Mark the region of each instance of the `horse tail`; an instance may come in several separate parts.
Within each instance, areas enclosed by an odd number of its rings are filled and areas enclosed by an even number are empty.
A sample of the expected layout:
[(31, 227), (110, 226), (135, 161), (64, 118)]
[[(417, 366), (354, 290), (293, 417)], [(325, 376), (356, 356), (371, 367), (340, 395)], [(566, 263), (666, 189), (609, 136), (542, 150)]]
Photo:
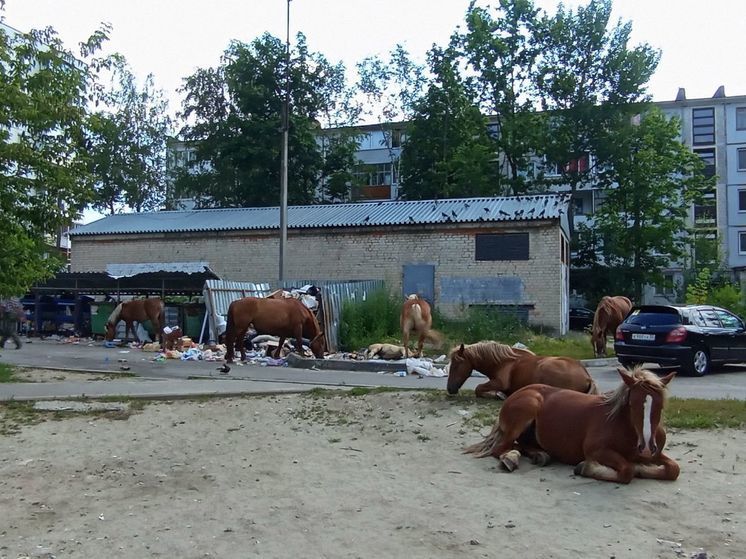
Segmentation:
[(426, 340), (437, 347), (442, 347), (444, 342), (444, 338), (443, 334), (436, 330), (430, 329), (426, 334)]
[(499, 417), (495, 422), (489, 435), (480, 442), (467, 446), (462, 449), (462, 453), (467, 454), (467, 453), (474, 454), (474, 458), (483, 458), (491, 455), (494, 448), (501, 440), (503, 434), (499, 426)]
[(119, 317), (122, 311), (123, 303), (119, 303), (112, 312), (107, 320), (107, 324), (112, 324), (116, 325), (119, 321)]

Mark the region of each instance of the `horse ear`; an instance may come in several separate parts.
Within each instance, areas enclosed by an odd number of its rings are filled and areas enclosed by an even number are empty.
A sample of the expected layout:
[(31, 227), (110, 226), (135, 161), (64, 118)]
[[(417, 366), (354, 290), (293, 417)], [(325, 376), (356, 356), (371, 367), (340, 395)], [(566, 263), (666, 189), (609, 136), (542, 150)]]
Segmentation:
[(677, 372), (673, 370), (673, 372), (665, 376), (660, 378), (660, 382), (661, 381), (663, 385), (668, 385), (672, 379), (676, 376)]
[(463, 342), (458, 349), (458, 354), (459, 356), (463, 356), (465, 348)]
[(632, 386), (635, 382), (631, 375), (630, 376), (628, 372), (625, 368), (621, 367), (617, 367), (617, 370), (620, 375), (622, 379), (628, 386)]

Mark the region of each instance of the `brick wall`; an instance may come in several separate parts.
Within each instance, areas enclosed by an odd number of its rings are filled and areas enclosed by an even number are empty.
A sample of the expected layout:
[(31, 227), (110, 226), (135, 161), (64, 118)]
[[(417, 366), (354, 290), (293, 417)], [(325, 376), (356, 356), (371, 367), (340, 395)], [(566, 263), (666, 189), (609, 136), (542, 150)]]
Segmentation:
[[(480, 284), (488, 298), (487, 304), (517, 304), (529, 306), (529, 321), (559, 330), (561, 301), (560, 248), (561, 232), (556, 222), (534, 221), (516, 224), (415, 226), (379, 228), (357, 228), (289, 231), (286, 258), (286, 277), (325, 280), (384, 279), (395, 293), (401, 294), (403, 264), (434, 264), (435, 274), (435, 302), (440, 311), (450, 315), (458, 314), (469, 302), (468, 293), (454, 293), (452, 286)], [(225, 280), (275, 283), (278, 276), (279, 237), (276, 231), (264, 232), (225, 232), (106, 236), (77, 236), (72, 239), (71, 268), (73, 272), (104, 271), (109, 263), (207, 261), (214, 272)], [(475, 235), (483, 233), (529, 232), (529, 261), (475, 261)], [(515, 289), (502, 293), (499, 287), (503, 280), (512, 286), (519, 285), (518, 296)], [(452, 292), (442, 292), (443, 284)]]

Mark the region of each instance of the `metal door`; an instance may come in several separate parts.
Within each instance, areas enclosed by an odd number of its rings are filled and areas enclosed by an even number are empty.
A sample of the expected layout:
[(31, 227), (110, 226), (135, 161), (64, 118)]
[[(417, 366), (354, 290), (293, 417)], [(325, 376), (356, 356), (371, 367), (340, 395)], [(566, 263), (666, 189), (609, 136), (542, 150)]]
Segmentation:
[(403, 267), (403, 280), (402, 284), (403, 296), (406, 297), (412, 294), (416, 294), (423, 298), (432, 305), (434, 304), (434, 284), (435, 266), (431, 264), (405, 264)]

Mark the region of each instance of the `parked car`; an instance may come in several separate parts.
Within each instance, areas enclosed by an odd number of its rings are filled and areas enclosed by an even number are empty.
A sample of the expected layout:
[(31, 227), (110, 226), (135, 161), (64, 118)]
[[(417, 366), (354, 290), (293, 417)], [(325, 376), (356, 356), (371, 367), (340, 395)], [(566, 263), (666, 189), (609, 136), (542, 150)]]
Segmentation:
[(569, 328), (572, 330), (584, 330), (592, 325), (594, 316), (594, 311), (583, 307), (571, 307), (569, 310)]
[(623, 366), (630, 367), (643, 362), (650, 362), (665, 366), (677, 367), (685, 374), (700, 376), (707, 374), (713, 366), (728, 363), (746, 362), (746, 327), (742, 319), (728, 310), (710, 305), (645, 305), (634, 307), (616, 331), (614, 347), (616, 355)]

